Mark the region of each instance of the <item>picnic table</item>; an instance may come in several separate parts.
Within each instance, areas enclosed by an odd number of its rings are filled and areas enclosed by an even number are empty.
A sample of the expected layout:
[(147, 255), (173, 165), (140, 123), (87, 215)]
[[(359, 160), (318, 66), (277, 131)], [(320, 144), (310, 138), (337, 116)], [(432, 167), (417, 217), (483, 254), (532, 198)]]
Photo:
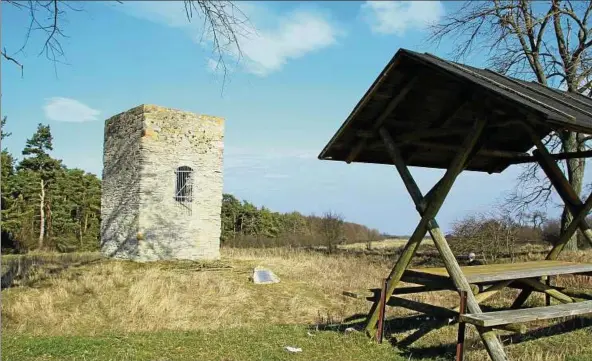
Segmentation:
[[(592, 271), (592, 265), (558, 261), (558, 256), (578, 229), (586, 241), (592, 244), (592, 229), (586, 219), (592, 208), (592, 194), (583, 202), (556, 162), (564, 160), (592, 157), (592, 151), (569, 151), (552, 154), (543, 142), (551, 135), (567, 131), (592, 135), (592, 102), (589, 97), (548, 88), (540, 84), (507, 77), (486, 69), (480, 69), (445, 60), (430, 54), (422, 54), (400, 48), (320, 154), (318, 159), (371, 164), (387, 164), (395, 167), (421, 218), (376, 297), (367, 317), (366, 332), (381, 341), (385, 305), (399, 306), (431, 314), (451, 315), (459, 320), (459, 359), (461, 359), (465, 322), (474, 324), (491, 359), (495, 361), (509, 360), (494, 329), (521, 330), (515, 323), (538, 319), (592, 313), (592, 301), (575, 302), (565, 289), (548, 284), (549, 277), (569, 274), (585, 274)], [(464, 171), (500, 173), (513, 164), (537, 163), (573, 217), (543, 261), (464, 267), (460, 266), (436, 220), (437, 215), (457, 178)], [(452, 289), (460, 294), (459, 306), (452, 309), (401, 298), (396, 295), (432, 291), (438, 289)], [(409, 269), (410, 263), (427, 232), (430, 236), (444, 264), (444, 268)], [(520, 292), (509, 310), (484, 313), (479, 304), (506, 287), (519, 288)], [(441, 179), (424, 195), (410, 172), (411, 166), (445, 170)], [(547, 297), (547, 306), (538, 308), (521, 308), (532, 292), (543, 292)], [(400, 281), (416, 283), (420, 286), (401, 287)], [(550, 305), (550, 297), (561, 301), (561, 305)]]

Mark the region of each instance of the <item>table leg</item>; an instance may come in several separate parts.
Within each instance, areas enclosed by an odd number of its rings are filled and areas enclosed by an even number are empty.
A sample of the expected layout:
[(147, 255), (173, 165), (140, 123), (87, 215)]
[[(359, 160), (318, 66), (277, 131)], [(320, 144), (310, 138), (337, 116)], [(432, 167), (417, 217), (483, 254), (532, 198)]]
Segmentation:
[[(464, 345), (466, 324), (460, 320), (459, 316), (458, 330), (457, 340), (456, 355), (456, 361), (463, 361), (464, 357)], [(459, 315), (460, 316), (466, 312), (466, 291), (459, 291), (460, 296)]]

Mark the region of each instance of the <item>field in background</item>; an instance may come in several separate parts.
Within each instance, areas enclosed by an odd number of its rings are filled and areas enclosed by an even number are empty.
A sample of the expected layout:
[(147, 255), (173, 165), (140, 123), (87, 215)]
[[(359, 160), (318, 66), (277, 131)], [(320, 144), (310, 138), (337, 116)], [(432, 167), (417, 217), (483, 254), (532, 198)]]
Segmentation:
[[(389, 249), (395, 249), (404, 246), (408, 240), (408, 238), (390, 238), (383, 240), (370, 242), (370, 249), (380, 250)], [(356, 250), (367, 249), (369, 243), (365, 242), (358, 242), (360, 243), (355, 243), (343, 245), (338, 246), (341, 249), (354, 249)], [(422, 241), (422, 245), (434, 246), (433, 242), (431, 238), (426, 238)]]
[[(359, 332), (344, 334), (342, 322), (359, 328), (359, 320), (368, 312), (369, 302), (342, 296), (342, 290), (358, 290), (378, 286), (392, 266), (393, 260), (386, 257), (344, 254), (328, 255), (317, 252), (279, 248), (275, 249), (223, 249), (223, 260), (214, 263), (164, 262), (142, 264), (120, 261), (97, 260), (94, 254), (45, 257), (46, 261), (41, 267), (32, 266), (30, 278), (19, 281), (21, 286), (2, 290), (2, 354), (4, 360), (208, 360), (259, 360), (270, 359), (337, 360), (382, 359), (389, 360), (452, 360), (457, 327), (449, 326), (433, 331), (406, 349), (400, 350), (388, 344), (376, 345)], [(586, 360), (592, 358), (592, 319), (582, 318), (575, 321), (560, 322), (555, 326), (546, 322), (532, 323), (533, 333), (506, 340), (511, 359), (519, 361), (566, 360)], [(401, 340), (426, 322), (403, 310), (390, 309), (387, 316), (402, 318), (389, 326), (395, 340)], [(254, 285), (248, 280), (253, 268), (258, 265), (268, 267), (280, 277), (281, 283), (272, 285)], [(458, 300), (453, 292), (435, 292), (425, 295), (408, 295), (412, 299), (422, 299), (452, 307)], [(474, 332), (469, 332), (467, 361), (486, 360), (480, 341)], [(592, 261), (592, 254), (582, 252), (561, 257), (570, 260)], [(508, 303), (513, 291), (509, 290), (488, 304), (494, 306)], [(561, 282), (576, 286), (588, 280), (566, 276)], [(285, 346), (301, 347), (302, 353), (291, 354), (284, 350)], [(2, 257), (3, 264), (14, 256)], [(541, 296), (530, 302), (543, 302)]]

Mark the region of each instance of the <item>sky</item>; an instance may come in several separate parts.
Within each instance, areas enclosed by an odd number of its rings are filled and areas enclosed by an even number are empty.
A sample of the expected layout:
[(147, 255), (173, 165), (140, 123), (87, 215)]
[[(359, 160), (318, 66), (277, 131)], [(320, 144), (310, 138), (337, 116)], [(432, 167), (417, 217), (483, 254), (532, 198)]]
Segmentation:
[[(197, 18), (188, 22), (182, 2), (102, 2), (69, 3), (83, 11), (67, 11), (61, 22), (65, 38), (60, 40), (65, 55), (57, 65), (39, 55), (45, 38), (41, 32), (33, 33), (23, 52), (16, 54), (25, 71), (3, 59), (1, 66), (1, 114), (8, 116), (7, 130), (13, 134), (1, 144), (17, 156), (39, 123), (50, 124), (54, 139), (54, 155), (70, 167), (77, 167), (101, 176), (104, 119), (141, 104), (153, 104), (225, 118), (224, 192), (279, 212), (297, 211), (307, 214), (321, 214), (327, 211), (339, 212), (349, 221), (361, 223), (391, 234), (410, 234), (420, 218), (394, 167), (383, 165), (353, 164), (318, 160), (317, 156), (397, 50), (403, 48), (448, 57), (454, 44), (446, 41), (437, 46), (426, 41), (428, 25), (455, 11), (456, 3), (439, 1), (389, 2), (235, 2), (250, 20), (250, 32), (239, 38), (243, 57), (237, 61), (236, 52), (230, 48), (224, 61), (231, 67), (226, 79), (216, 66), (216, 58), (209, 38), (203, 35), (202, 22)], [(514, 187), (521, 168), (514, 166), (498, 176), (465, 171), (458, 179), (437, 218), (446, 232), (457, 219), (488, 209)], [(3, 1), (1, 46), (11, 55), (23, 45), (29, 19), (27, 13)], [(423, 192), (427, 192), (444, 172), (437, 170), (410, 168)], [(483, 68), (485, 60), (479, 53), (464, 61)]]

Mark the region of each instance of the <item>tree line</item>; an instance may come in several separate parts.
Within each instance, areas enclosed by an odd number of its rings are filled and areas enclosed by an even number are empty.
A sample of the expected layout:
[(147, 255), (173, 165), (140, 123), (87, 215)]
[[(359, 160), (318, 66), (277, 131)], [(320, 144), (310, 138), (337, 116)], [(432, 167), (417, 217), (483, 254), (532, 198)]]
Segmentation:
[(339, 244), (375, 241), (382, 237), (379, 231), (356, 223), (346, 222), (340, 214), (328, 211), (319, 216), (311, 215), (304, 215), (298, 212), (283, 213), (273, 212), (265, 207), (259, 208), (247, 201), (241, 201), (229, 194), (224, 194), (222, 205), (222, 231), (221, 240), (223, 246), (234, 247), (263, 247), (286, 246), (326, 246), (330, 252)]
[[(32, 250), (65, 252), (98, 250), (100, 239), (101, 181), (96, 175), (77, 168), (70, 168), (49, 154), (53, 149), (53, 139), (49, 125), (39, 124), (36, 131), (26, 142), (18, 162), (8, 149), (4, 148), (1, 153), (1, 205), (2, 251), (23, 253)], [(247, 201), (241, 201), (229, 194), (224, 194), (221, 213), (222, 226), (221, 239), (223, 246), (236, 247), (252, 247), (326, 245), (331, 249), (339, 243), (378, 240), (379, 232), (358, 224), (347, 222), (338, 214), (328, 212), (322, 216), (306, 215), (297, 212), (285, 213), (273, 212), (265, 207), (258, 207)], [(1, 125), (1, 140), (12, 135), (4, 130), (8, 118), (3, 117)]]
[[(52, 157), (50, 153), (53, 149), (53, 139), (49, 125), (39, 124), (35, 133), (28, 139), (21, 153), (23, 158), (16, 163), (14, 156), (5, 148), (1, 151), (1, 180), (2, 246), (3, 252), (10, 250), (17, 252), (25, 252), (31, 250), (54, 250), (63, 252), (74, 251), (89, 251), (97, 249), (100, 220), (100, 208), (101, 186), (100, 179), (95, 175), (76, 168), (69, 168), (59, 160)], [(1, 139), (7, 139), (11, 134), (4, 131), (7, 118), (3, 117)]]

